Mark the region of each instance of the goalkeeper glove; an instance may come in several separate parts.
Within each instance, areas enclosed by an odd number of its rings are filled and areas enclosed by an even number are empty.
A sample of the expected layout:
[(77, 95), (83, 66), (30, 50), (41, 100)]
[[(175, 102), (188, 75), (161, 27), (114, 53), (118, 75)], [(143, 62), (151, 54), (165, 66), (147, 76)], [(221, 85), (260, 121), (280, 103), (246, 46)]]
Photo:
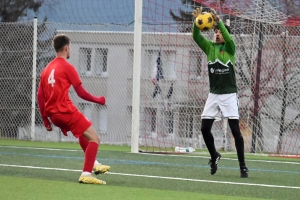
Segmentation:
[(198, 15), (202, 14), (202, 7), (198, 8), (196, 8), (193, 12), (192, 14), (194, 19), (195, 19), (199, 16)]
[(218, 23), (220, 20), (220, 19), (215, 10), (213, 9), (209, 9), (211, 10), (210, 13), (214, 19), (214, 22)]

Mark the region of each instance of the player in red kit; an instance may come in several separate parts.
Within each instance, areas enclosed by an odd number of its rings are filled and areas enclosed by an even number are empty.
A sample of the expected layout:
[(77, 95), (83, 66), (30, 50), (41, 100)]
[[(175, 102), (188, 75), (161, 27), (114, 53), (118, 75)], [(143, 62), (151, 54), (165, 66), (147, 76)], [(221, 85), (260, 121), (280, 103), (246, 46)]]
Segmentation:
[(74, 67), (66, 61), (70, 55), (70, 38), (63, 34), (54, 36), (53, 45), (56, 52), (56, 56), (46, 67), (41, 73), (38, 91), (38, 104), (44, 125), (48, 131), (52, 131), (52, 123), (56, 126), (60, 128), (63, 134), (67, 136), (67, 132), (71, 131), (74, 136), (79, 139), (79, 143), (85, 154), (83, 171), (79, 179), (79, 183), (98, 184), (105, 184), (107, 183), (92, 176), (92, 170), (96, 175), (99, 174), (105, 173), (110, 170), (110, 166), (103, 165), (96, 160), (100, 139), (92, 125), (92, 122), (87, 119), (75, 106), (70, 99), (68, 93), (71, 86), (73, 86), (78, 96), (82, 99), (102, 105), (104, 105), (106, 100), (104, 96), (97, 97), (92, 95), (84, 89), (78, 73)]

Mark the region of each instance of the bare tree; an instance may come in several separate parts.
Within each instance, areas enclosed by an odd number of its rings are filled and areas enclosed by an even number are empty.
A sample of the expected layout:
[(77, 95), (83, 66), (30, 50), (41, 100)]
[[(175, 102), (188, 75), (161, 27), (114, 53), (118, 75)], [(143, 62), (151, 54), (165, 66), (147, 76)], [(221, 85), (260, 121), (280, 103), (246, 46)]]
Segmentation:
[(26, 16), (27, 11), (29, 10), (33, 10), (34, 12), (38, 12), (38, 10), (44, 2), (46, 0), (20, 0), (16, 1), (12, 0), (1, 0), (0, 3), (0, 12), (1, 22), (16, 22), (21, 17)]
[[(16, 1), (12, 0), (0, 0), (0, 15), (1, 19), (0, 28), (0, 133), (2, 137), (16, 137), (19, 126), (30, 124), (31, 110), (32, 69), (33, 61), (33, 22), (13, 23), (18, 21), (20, 17), (25, 16), (30, 9), (36, 13), (44, 1), (24, 0), (20, 0)], [(44, 23), (39, 26), (39, 34), (41, 34), (45, 28)]]

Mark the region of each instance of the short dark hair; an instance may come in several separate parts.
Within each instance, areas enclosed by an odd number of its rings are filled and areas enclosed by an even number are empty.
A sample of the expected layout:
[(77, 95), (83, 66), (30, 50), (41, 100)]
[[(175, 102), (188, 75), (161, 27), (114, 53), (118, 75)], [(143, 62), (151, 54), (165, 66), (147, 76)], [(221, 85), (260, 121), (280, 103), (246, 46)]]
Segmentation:
[[(224, 25), (229, 33), (230, 35), (231, 33), (230, 27), (225, 24)], [(217, 30), (219, 30), (219, 26), (217, 25), (214, 26), (214, 31)]]
[(55, 35), (53, 39), (53, 46), (56, 52), (58, 52), (62, 51), (65, 45), (69, 45), (70, 43), (70, 38), (64, 34), (57, 34), (59, 35)]

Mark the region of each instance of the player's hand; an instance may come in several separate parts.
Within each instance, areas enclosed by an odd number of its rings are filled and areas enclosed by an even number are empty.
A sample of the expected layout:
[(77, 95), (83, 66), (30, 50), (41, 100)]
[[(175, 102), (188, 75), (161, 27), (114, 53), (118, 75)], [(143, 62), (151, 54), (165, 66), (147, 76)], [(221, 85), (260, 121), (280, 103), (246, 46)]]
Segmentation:
[(46, 127), (47, 132), (48, 131), (52, 131), (52, 126), (50, 125)]
[(198, 16), (198, 15), (202, 14), (202, 7), (198, 8), (197, 8), (193, 11), (192, 16), (193, 14), (193, 18), (197, 18)]
[(105, 105), (106, 101), (106, 98), (104, 96), (100, 96), (99, 98), (98, 96), (98, 103), (101, 105)]
[(68, 136), (68, 132), (67, 134), (68, 130), (63, 128), (61, 130), (64, 135), (67, 136)]
[(47, 117), (43, 117), (42, 119), (45, 127), (47, 131), (52, 131), (52, 128), (51, 123)]
[(151, 81), (153, 84), (154, 86), (156, 83), (156, 78), (152, 78)]
[(220, 18), (217, 14), (215, 10), (216, 9), (210, 9), (210, 13), (214, 19), (214, 20), (217, 24), (220, 20)]

